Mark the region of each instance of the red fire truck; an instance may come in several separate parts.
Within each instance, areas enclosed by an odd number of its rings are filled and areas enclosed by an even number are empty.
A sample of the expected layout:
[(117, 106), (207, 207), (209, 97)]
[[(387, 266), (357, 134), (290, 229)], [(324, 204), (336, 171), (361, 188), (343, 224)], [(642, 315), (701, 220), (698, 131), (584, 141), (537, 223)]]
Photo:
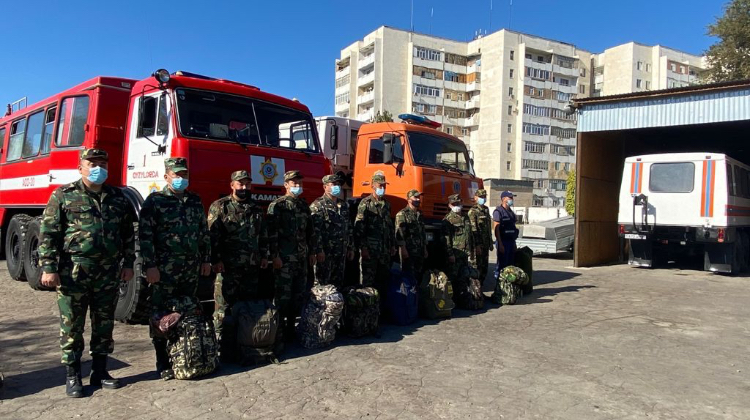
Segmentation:
[[(121, 187), (126, 194), (137, 216), (145, 196), (165, 186), (163, 160), (168, 157), (181, 156), (188, 158), (191, 175), (191, 189), (201, 195), (205, 209), (215, 200), (229, 193), (229, 177), (232, 171), (246, 169), (252, 174), (252, 197), (265, 204), (284, 194), (283, 175), (286, 170), (301, 170), (305, 177), (303, 197), (310, 203), (320, 192), (320, 178), (331, 172), (331, 165), (321, 152), (314, 121), (308, 108), (297, 101), (266, 93), (254, 86), (185, 72), (170, 73), (162, 69), (142, 81), (110, 77), (97, 77), (0, 119), (0, 224), (9, 274), (15, 280), (26, 280), (33, 289), (42, 289), (37, 249), (42, 211), (55, 188), (78, 179), (78, 154), (85, 146), (105, 149), (110, 155), (108, 184)], [(131, 321), (147, 286), (137, 263), (135, 279), (122, 287), (116, 318)]]

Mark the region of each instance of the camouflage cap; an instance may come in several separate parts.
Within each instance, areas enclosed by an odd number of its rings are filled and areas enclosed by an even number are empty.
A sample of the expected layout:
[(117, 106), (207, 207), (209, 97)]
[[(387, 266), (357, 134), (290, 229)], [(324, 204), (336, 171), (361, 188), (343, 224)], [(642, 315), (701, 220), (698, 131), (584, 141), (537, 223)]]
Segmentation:
[(293, 170), (291, 171), (287, 171), (284, 175), (284, 182), (285, 182), (296, 179), (303, 178), (303, 176), (301, 172), (297, 170)]
[(231, 180), (234, 181), (239, 181), (245, 179), (252, 179), (246, 170), (237, 170), (239, 171), (234, 171), (231, 175)]
[(448, 200), (450, 204), (459, 203), (461, 203), (461, 198), (459, 194), (453, 194), (448, 197)]
[(322, 182), (325, 184), (330, 183), (339, 183), (343, 182), (341, 177), (337, 174), (329, 174), (331, 175), (327, 175), (322, 178)]
[(101, 149), (93, 148), (85, 148), (80, 153), (80, 160), (84, 160), (99, 159), (103, 160), (108, 161), (108, 154), (105, 150)]
[(381, 171), (376, 171), (372, 176), (371, 182), (374, 183), (387, 184), (385, 174)]
[(165, 170), (170, 171), (170, 170), (174, 172), (186, 171), (188, 170), (186, 158), (182, 157), (176, 157), (172, 158), (168, 158), (164, 160), (165, 166)]
[(413, 189), (407, 192), (407, 198), (417, 197), (421, 196), (421, 194), (417, 189)]
[(478, 189), (475, 193), (474, 195), (478, 197), (484, 197), (487, 195), (487, 191), (484, 189)]

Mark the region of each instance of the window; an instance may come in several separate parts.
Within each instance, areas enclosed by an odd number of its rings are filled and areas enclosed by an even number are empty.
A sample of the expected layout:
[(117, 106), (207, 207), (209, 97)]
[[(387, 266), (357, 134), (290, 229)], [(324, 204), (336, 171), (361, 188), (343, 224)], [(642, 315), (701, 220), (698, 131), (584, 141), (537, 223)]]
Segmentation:
[(512, 133), (512, 124), (508, 124), (507, 127), (507, 131), (508, 133)]
[(682, 74), (686, 73), (685, 68), (685, 67), (681, 65), (680, 68), (680, 73)]
[(382, 138), (376, 138), (371, 139), (370, 143), (369, 164), (380, 164), (384, 163), (383, 159), (384, 143)]
[(514, 60), (514, 50), (510, 50), (510, 60)]
[(565, 163), (564, 166), (564, 170), (566, 171), (570, 171), (570, 163)]
[(56, 116), (57, 107), (51, 107), (46, 111), (44, 127), (43, 136), (42, 135), (41, 154), (43, 155), (48, 154), (50, 150), (52, 138)]
[(692, 162), (687, 162), (683, 163), (653, 163), (650, 168), (649, 190), (652, 192), (678, 193), (688, 193), (693, 191), (695, 166)]
[(581, 77), (586, 77), (586, 68), (582, 68), (584, 67), (581, 68), (579, 73)]
[(510, 69), (509, 72), (509, 78), (512, 79), (513, 79), (514, 75), (514, 69)]
[(560, 85), (565, 86), (570, 86), (570, 79), (560, 78), (558, 82)]
[(440, 61), (442, 60), (440, 51), (430, 49), (422, 47), (415, 47), (414, 52), (414, 56), (422, 59), (436, 61)]
[(10, 137), (8, 147), (6, 161), (18, 160), (21, 156), (24, 136), (26, 128), (26, 118), (14, 122), (11, 126)]
[(441, 89), (422, 85), (416, 84), (414, 86), (414, 95), (422, 95), (436, 97), (440, 97), (440, 90)]
[(526, 55), (525, 53), (525, 58), (528, 59), (532, 59), (532, 55), (528, 53)]
[(470, 129), (468, 128), (462, 128), (462, 135), (464, 136), (468, 136), (470, 133)]
[(450, 135), (453, 135), (453, 128), (451, 127), (445, 127), (445, 132)]
[(509, 171), (511, 170), (511, 161), (506, 161), (506, 170)]
[(646, 81), (645, 84), (645, 88), (648, 90), (652, 89), (651, 88), (651, 83), (650, 81)]
[(342, 94), (336, 95), (335, 100), (335, 104), (337, 105), (347, 103), (351, 102), (350, 101), (350, 94), (351, 93), (347, 92)]
[(639, 88), (639, 90), (642, 86), (642, 81), (641, 79), (637, 79), (636, 82), (636, 88)]
[(513, 97), (513, 87), (509, 87), (509, 89), (508, 93), (510, 97)]
[(524, 142), (525, 151), (527, 152), (534, 153), (544, 153), (546, 148), (546, 144), (544, 143)]
[(639, 61), (638, 61), (636, 66), (637, 70), (641, 71), (643, 67), (643, 62)]
[(346, 75), (335, 80), (335, 88), (339, 88), (350, 84), (350, 75), (346, 74), (348, 75)]
[(155, 132), (157, 99), (156, 97), (141, 97), (140, 106), (140, 114), (138, 132), (138, 137), (146, 137), (153, 136)]
[(538, 56), (537, 59), (538, 62), (541, 63), (545, 63), (545, 60), (543, 56)]
[(651, 64), (647, 63), (646, 62), (645, 70), (646, 68), (646, 72), (650, 72), (651, 70)]
[(540, 160), (522, 159), (522, 165), (523, 169), (528, 169), (547, 170), (549, 165), (549, 162)]
[(560, 170), (560, 166), (561, 167), (559, 160), (558, 162), (555, 162), (554, 166), (555, 170)]
[(672, 72), (676, 72), (676, 65), (674, 63), (670, 63), (670, 69)]
[(584, 85), (580, 85), (579, 88), (579, 93), (584, 94), (586, 93), (586, 86)]
[(45, 111), (40, 111), (33, 114), (28, 117), (27, 127), (22, 148), (22, 157), (24, 158), (33, 157), (38, 155), (42, 139), (44, 125)]
[(508, 111), (507, 111), (509, 116), (513, 115), (512, 114), (512, 112), (513, 106), (511, 105), (508, 106)]
[(2, 152), (2, 148), (4, 144), (5, 139), (6, 129), (7, 128), (3, 127), (1, 128), (0, 129), (0, 153)]
[(169, 120), (167, 110), (167, 104), (166, 97), (162, 97), (159, 102), (159, 105), (157, 119), (157, 128), (156, 135), (164, 135), (168, 134)]
[(74, 146), (79, 146), (83, 144), (88, 116), (89, 103), (90, 101), (88, 96), (82, 96), (78, 97), (73, 97), (64, 99), (60, 108), (58, 125), (55, 144), (59, 147)]
[(550, 127), (545, 125), (540, 125), (527, 123), (523, 123), (523, 133), (535, 135), (550, 135)]
[(512, 143), (507, 143), (507, 152), (511, 152), (512, 150)]
[(550, 80), (551, 78), (551, 72), (546, 70), (542, 70), (528, 67), (526, 67), (526, 76), (537, 79), (546, 80)]
[(457, 95), (458, 102), (459, 101), (463, 101), (464, 99), (464, 94), (460, 92)]

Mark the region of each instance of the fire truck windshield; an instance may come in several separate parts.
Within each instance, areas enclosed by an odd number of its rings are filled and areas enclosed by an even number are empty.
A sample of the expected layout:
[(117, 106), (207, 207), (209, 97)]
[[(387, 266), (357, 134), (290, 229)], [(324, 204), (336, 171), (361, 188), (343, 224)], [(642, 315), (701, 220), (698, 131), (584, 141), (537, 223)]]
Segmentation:
[(451, 169), (474, 174), (473, 169), (471, 166), (466, 147), (463, 143), (459, 143), (446, 138), (421, 132), (408, 131), (409, 144), (415, 164), (440, 168), (448, 170)]
[(312, 117), (307, 113), (270, 103), (245, 97), (222, 93), (189, 89), (176, 89), (177, 113), (179, 129), (183, 136), (253, 145), (277, 147), (306, 152), (318, 152), (318, 147)]

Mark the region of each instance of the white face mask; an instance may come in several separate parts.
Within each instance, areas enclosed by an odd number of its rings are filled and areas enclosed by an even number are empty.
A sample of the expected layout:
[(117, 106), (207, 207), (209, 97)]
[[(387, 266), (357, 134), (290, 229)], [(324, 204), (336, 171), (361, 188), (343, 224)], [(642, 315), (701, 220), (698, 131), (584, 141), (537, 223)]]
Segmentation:
[(462, 209), (462, 206), (451, 206), (451, 210), (456, 213), (461, 213)]

